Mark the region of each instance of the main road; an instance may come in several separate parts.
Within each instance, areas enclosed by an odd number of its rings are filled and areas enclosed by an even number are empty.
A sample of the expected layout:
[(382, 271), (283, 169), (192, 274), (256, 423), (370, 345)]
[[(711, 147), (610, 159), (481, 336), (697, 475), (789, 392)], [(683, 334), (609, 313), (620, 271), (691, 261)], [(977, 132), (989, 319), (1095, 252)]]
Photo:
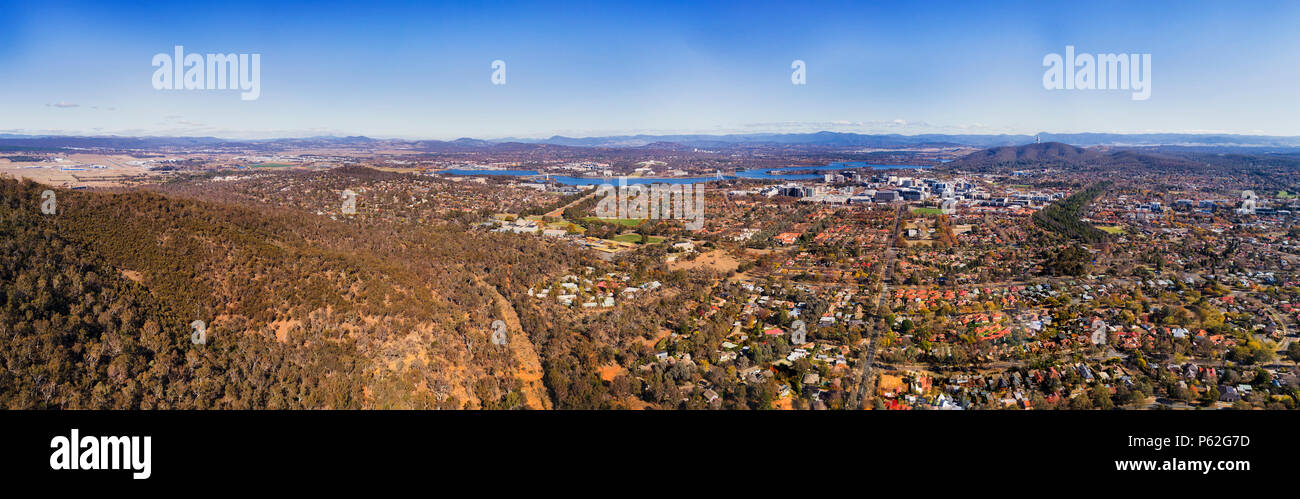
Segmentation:
[(594, 188), (591, 192), (567, 204), (544, 214), (543, 217), (549, 217), (558, 218), (562, 217), (565, 210), (572, 206), (574, 206), (583, 201), (595, 195), (596, 191)]
[[(861, 409), (868, 399), (874, 383), (870, 383), (874, 376), (872, 370), (876, 349), (876, 342), (881, 332), (872, 326), (866, 349), (858, 363), (861, 369), (857, 392), (853, 395), (850, 401), (850, 406)], [(889, 291), (889, 285), (893, 279), (895, 251), (894, 245), (898, 243), (897, 239), (905, 207), (896, 212), (895, 226), (885, 253), (883, 272), (877, 303), (877, 312), (885, 306)]]

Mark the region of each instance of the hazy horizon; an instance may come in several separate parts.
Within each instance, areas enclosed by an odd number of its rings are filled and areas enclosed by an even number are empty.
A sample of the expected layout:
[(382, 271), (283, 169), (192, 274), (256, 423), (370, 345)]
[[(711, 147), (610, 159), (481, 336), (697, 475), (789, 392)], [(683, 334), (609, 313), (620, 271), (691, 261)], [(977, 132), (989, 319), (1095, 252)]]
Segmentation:
[[(1036, 137), (1046, 135), (1116, 135), (1120, 136), (1173, 135), (1192, 137), (1207, 136), (1247, 137), (1285, 139), (1300, 139), (1300, 135), (1277, 135), (1210, 131), (1189, 131), (1167, 132), (1161, 131), (1115, 132), (1103, 131), (1008, 133), (953, 133), (931, 132), (904, 133), (896, 132), (850, 132), (830, 130), (816, 130), (804, 132), (671, 132), (638, 132), (582, 135), (542, 134), (527, 136), (480, 137), (472, 136), (449, 136), (443, 137), (397, 136), (333, 133), (295, 135), (249, 136), (210, 134), (157, 134), (67, 133), (55, 131), (37, 133), (0, 130), (0, 138), (13, 137), (75, 137), (98, 138), (206, 138), (235, 141), (267, 141), (324, 138), (345, 138), (356, 137), (377, 140), (418, 141), (436, 141), (477, 140), (502, 143), (514, 141), (543, 142), (548, 139), (559, 138), (578, 140), (625, 137), (662, 137), (685, 136), (711, 137), (783, 135), (814, 135), (822, 133), (853, 134), (864, 136), (895, 136), (912, 137), (933, 135), (959, 137), (963, 136), (976, 137)], [(1161, 145), (1176, 145), (1174, 142)]]

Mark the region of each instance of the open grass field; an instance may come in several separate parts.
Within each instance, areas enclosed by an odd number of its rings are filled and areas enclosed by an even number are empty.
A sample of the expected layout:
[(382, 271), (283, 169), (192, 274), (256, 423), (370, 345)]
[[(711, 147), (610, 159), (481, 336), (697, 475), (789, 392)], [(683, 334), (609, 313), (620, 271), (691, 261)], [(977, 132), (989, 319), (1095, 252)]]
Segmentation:
[[(633, 233), (631, 234), (622, 234), (614, 237), (613, 240), (621, 242), (632, 243), (637, 243), (641, 242), (641, 235)], [(646, 239), (648, 244), (655, 244), (663, 242), (665, 238), (658, 236), (648, 236)]]
[(608, 223), (621, 225), (631, 227), (639, 225), (645, 220), (641, 219), (622, 219), (608, 218), (588, 217), (583, 220), (588, 221), (597, 220)]
[(927, 215), (938, 215), (943, 213), (941, 208), (937, 208), (921, 207), (915, 207), (911, 208), (911, 212), (916, 214)]
[(1100, 226), (1097, 228), (1109, 234), (1116, 235), (1125, 233), (1124, 227), (1120, 226)]

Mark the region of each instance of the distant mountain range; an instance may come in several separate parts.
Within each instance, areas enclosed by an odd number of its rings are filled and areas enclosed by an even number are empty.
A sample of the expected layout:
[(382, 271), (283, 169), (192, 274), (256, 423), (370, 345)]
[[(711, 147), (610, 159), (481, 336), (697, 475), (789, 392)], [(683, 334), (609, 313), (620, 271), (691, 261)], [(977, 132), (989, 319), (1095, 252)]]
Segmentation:
[(952, 147), (961, 146), (987, 148), (1054, 142), (1083, 146), (1156, 146), (1300, 149), (1300, 137), (1220, 134), (1126, 134), (1094, 133), (1019, 135), (976, 135), (926, 134), (920, 135), (843, 133), (824, 131), (813, 133), (783, 134), (675, 135), (632, 135), (577, 138), (558, 136), (542, 139), (507, 138), (490, 140), (463, 138), (450, 141), (432, 140), (377, 139), (363, 136), (338, 137), (334, 136), (256, 140), (240, 140), (209, 137), (161, 137), (0, 135), (0, 150), (31, 148), (102, 148), (125, 149), (186, 148), (223, 148), (360, 147), (384, 144), (410, 147), (430, 152), (467, 151), (486, 149), (528, 149), (532, 146), (669, 149), (680, 148), (721, 149), (777, 147), (846, 149), (854, 148)]
[(1300, 137), (1220, 134), (1123, 134), (1093, 133), (1020, 135), (932, 134), (913, 135), (844, 133), (824, 131), (814, 133), (784, 134), (680, 135), (639, 135), (575, 138), (556, 136), (545, 139), (504, 139), (492, 142), (506, 141), (587, 147), (638, 147), (658, 143), (670, 143), (698, 147), (737, 145), (796, 145), (842, 147), (886, 147), (953, 146), (992, 147), (1028, 144), (1036, 141), (1065, 143), (1082, 146), (1108, 145), (1123, 146), (1146, 146), (1169, 145), (1266, 147), (1300, 147)]

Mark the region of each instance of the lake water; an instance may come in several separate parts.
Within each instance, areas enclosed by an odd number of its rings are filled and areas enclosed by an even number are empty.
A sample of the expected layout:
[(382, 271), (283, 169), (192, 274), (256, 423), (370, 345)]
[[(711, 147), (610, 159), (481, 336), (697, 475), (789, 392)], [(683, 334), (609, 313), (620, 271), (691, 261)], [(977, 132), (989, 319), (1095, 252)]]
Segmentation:
[(822, 178), (823, 174), (812, 173), (796, 174), (771, 174), (767, 172), (794, 171), (836, 171), (848, 169), (867, 168), (875, 170), (905, 169), (910, 170), (919, 170), (926, 169), (926, 166), (910, 165), (893, 165), (871, 164), (863, 162), (849, 161), (851, 162), (836, 162), (821, 166), (802, 166), (756, 169), (745, 170), (737, 173), (736, 177), (751, 179), (767, 179), (796, 180), (817, 179)]
[[(478, 175), (527, 177), (540, 176), (540, 173), (534, 170), (480, 170), (450, 169), (439, 172), (457, 175)], [(550, 179), (564, 185), (597, 185), (605, 183), (618, 184), (618, 177), (579, 177), (555, 175), (550, 175)], [(706, 178), (690, 177), (666, 178), (634, 178), (630, 177), (626, 179), (626, 185), (663, 183), (672, 184), (689, 184), (702, 182), (715, 179), (711, 177)]]
[[(743, 170), (732, 176), (726, 174), (725, 179), (747, 178), (751, 179), (794, 180), (821, 179), (823, 174), (811, 173), (789, 174), (771, 174), (767, 172), (794, 171), (835, 171), (860, 168), (870, 168), (874, 170), (904, 169), (911, 170), (924, 170), (927, 166), (909, 165), (883, 165), (849, 161), (851, 162), (836, 162), (821, 166), (799, 166)], [(527, 177), (537, 176), (541, 174), (534, 170), (490, 170), (448, 169), (440, 172), (457, 175), (481, 175)], [(715, 180), (715, 177), (683, 177), (661, 178), (642, 177), (638, 178), (629, 177), (625, 180), (627, 185), (660, 183), (673, 184), (690, 184)], [(580, 177), (552, 175), (551, 179), (563, 185), (597, 185), (605, 183), (618, 184), (618, 177)]]

